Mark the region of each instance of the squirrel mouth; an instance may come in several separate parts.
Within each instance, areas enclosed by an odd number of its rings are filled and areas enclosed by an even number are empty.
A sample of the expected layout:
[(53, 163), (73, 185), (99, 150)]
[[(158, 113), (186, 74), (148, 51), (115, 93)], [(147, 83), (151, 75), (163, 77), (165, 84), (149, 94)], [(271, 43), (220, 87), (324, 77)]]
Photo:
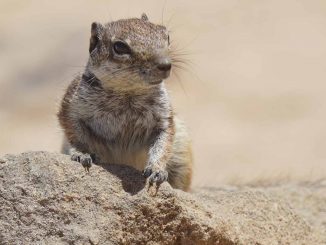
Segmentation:
[(156, 81), (152, 81), (148, 83), (152, 85), (157, 85), (163, 82), (163, 80), (158, 80)]

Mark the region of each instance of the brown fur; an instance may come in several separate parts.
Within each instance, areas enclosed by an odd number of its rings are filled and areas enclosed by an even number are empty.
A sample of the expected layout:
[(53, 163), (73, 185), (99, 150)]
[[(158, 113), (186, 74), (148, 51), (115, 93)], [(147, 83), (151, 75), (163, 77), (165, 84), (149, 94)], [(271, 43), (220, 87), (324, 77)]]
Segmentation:
[[(145, 172), (144, 176), (149, 178), (150, 183), (159, 183), (167, 179), (172, 186), (179, 189), (188, 190), (191, 183), (192, 167), (191, 147), (183, 124), (178, 120), (174, 118), (168, 95), (163, 80), (169, 76), (169, 67), (163, 66), (170, 63), (169, 52), (168, 34), (164, 26), (152, 24), (143, 15), (141, 19), (129, 19), (112, 22), (104, 26), (93, 22), (90, 43), (90, 57), (84, 75), (75, 78), (69, 86), (64, 96), (58, 116), (61, 125), (65, 133), (63, 152), (72, 154), (72, 159), (77, 160), (87, 165), (91, 159), (90, 154), (95, 154), (95, 163), (108, 164), (112, 163), (129, 165)], [(114, 46), (117, 42), (124, 42), (128, 48), (125, 54), (116, 53)]]

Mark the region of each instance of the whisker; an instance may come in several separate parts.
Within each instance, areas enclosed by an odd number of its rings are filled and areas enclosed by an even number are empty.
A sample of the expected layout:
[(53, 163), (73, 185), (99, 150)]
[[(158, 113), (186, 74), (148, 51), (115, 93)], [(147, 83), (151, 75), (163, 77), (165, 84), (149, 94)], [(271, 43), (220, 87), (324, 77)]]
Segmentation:
[(162, 11), (161, 16), (161, 24), (164, 25), (164, 14), (167, 1), (168, 0), (165, 0)]
[(68, 67), (79, 68), (85, 68), (88, 66), (82, 65), (74, 65), (66, 64), (64, 65)]
[(176, 71), (172, 71), (172, 73), (177, 79), (178, 83), (180, 86), (184, 94), (188, 97), (188, 95), (182, 83), (179, 75)]

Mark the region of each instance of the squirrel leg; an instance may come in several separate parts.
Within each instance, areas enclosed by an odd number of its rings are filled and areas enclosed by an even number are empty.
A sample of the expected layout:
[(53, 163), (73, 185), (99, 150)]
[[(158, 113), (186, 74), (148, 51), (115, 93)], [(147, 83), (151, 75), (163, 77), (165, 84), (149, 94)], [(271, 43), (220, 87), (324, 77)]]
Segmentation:
[(166, 164), (171, 155), (172, 139), (172, 135), (170, 132), (163, 130), (157, 137), (154, 143), (150, 148), (149, 152), (148, 161), (146, 166), (143, 172), (143, 176), (149, 180), (149, 184), (151, 185), (155, 183), (158, 187), (163, 182), (168, 180), (168, 173), (166, 170)]

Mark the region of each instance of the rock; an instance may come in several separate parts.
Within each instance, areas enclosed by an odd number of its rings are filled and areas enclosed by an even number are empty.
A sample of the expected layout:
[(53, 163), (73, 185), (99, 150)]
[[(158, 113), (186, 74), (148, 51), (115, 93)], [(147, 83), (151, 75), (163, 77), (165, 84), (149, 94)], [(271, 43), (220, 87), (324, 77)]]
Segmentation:
[[(222, 245), (245, 244), (326, 244), (326, 236), (323, 230), (326, 226), (325, 205), (317, 208), (304, 207), (298, 199), (314, 204), (325, 203), (326, 197), (321, 195), (317, 197), (319, 202), (312, 202), (309, 198), (313, 192), (309, 185), (304, 185), (305, 192), (301, 192), (302, 186), (294, 184), (290, 192), (296, 197), (288, 200), (285, 187), (242, 187), (200, 188), (188, 193), (173, 189), (165, 182), (155, 194), (154, 188), (149, 189), (140, 173), (133, 169), (125, 166), (111, 165), (105, 168), (94, 165), (90, 168), (90, 173), (86, 173), (80, 164), (70, 161), (69, 157), (64, 155), (44, 152), (30, 152), (17, 155), (8, 155), (3, 158), (0, 169), (0, 244), (218, 244)], [(325, 193), (326, 188), (325, 183), (319, 183), (318, 188)], [(321, 216), (317, 223), (312, 215)]]

